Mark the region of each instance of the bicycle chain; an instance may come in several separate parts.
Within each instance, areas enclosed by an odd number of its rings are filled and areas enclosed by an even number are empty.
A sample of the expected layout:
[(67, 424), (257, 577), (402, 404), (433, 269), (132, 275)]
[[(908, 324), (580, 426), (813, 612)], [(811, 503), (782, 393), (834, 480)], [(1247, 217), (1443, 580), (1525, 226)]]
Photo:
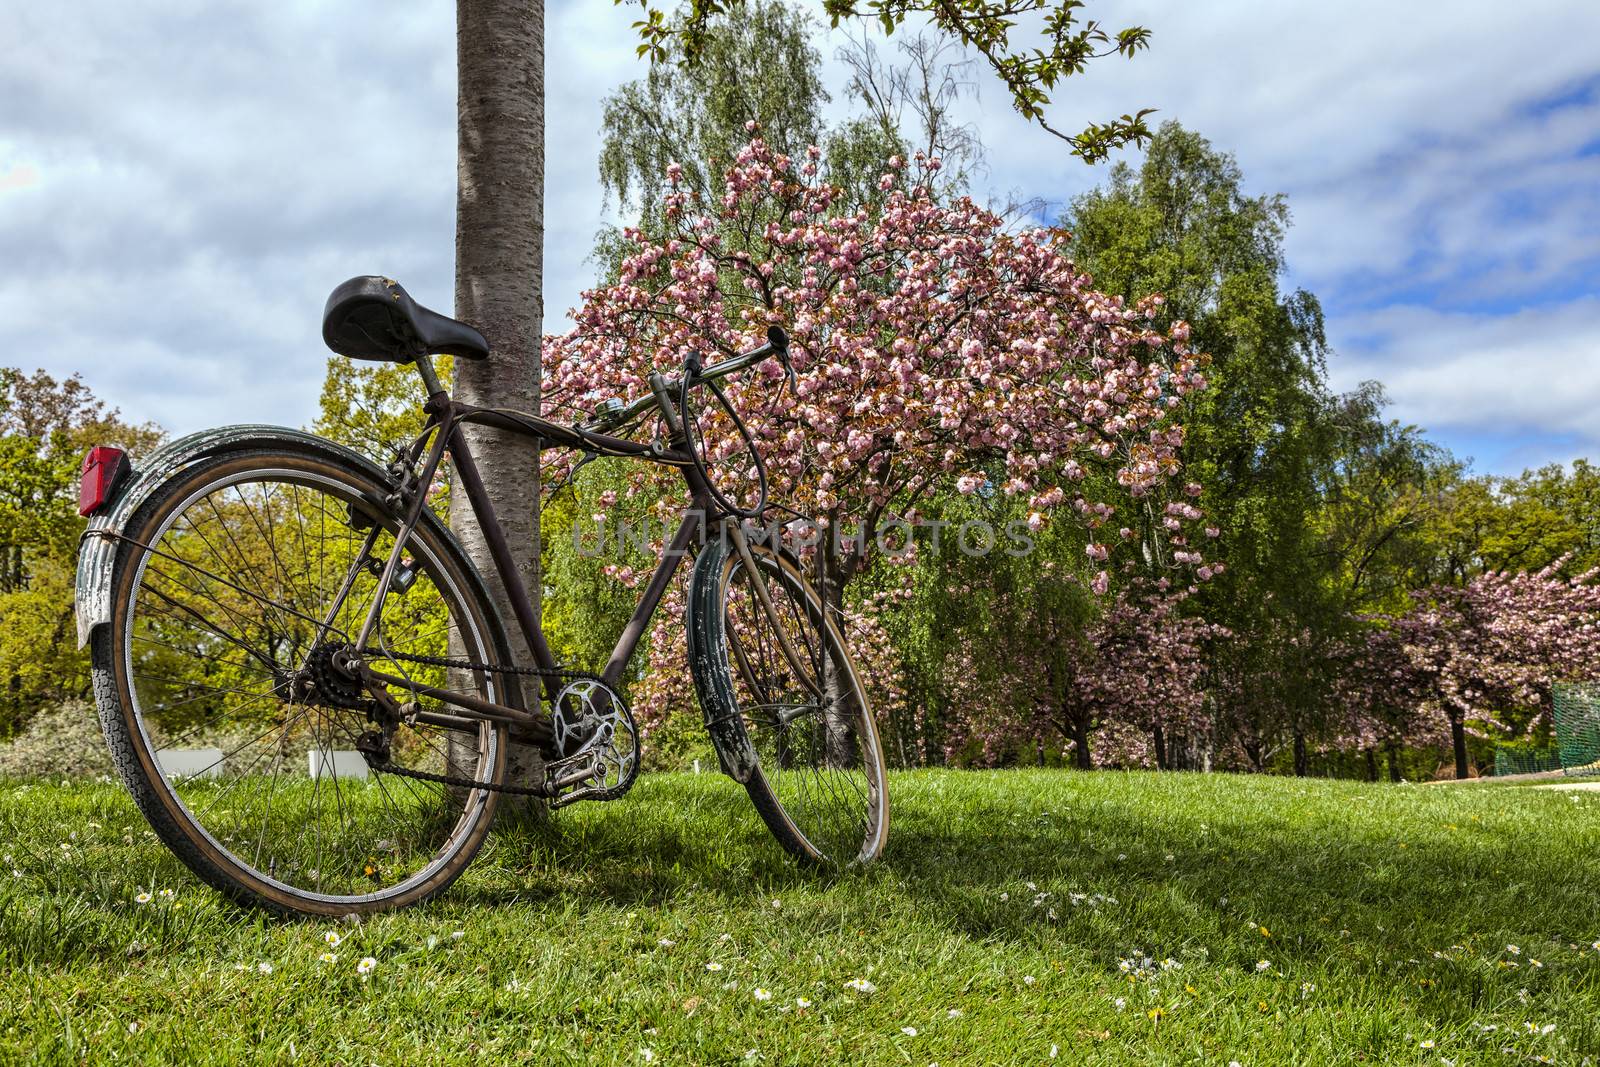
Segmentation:
[[(382, 749), (376, 741), (363, 745), (370, 738), (383, 739), (377, 734), (368, 731), (356, 739), (356, 746), (372, 771), (462, 788), (481, 789), (514, 795), (537, 796), (547, 799), (555, 799), (546, 786), (522, 786), (483, 782), (473, 779), (403, 768), (386, 761), (376, 763), (375, 756)], [(477, 663), (464, 659), (403, 653), (367, 648), (362, 654), (378, 655), (391, 660), (411, 662), (423, 665), (465, 670), (481, 670), (495, 673), (525, 676), (591, 680), (605, 684), (600, 676), (587, 672), (553, 668), (502, 666)]]
[(564, 668), (551, 668), (504, 666), (476, 663), (466, 659), (394, 652), (379, 648), (366, 647), (361, 650), (362, 655), (377, 656), (396, 661), (414, 662), (419, 664), (466, 670), (480, 670), (494, 673), (527, 676), (554, 677), (589, 680), (605, 683), (600, 676), (592, 673)]

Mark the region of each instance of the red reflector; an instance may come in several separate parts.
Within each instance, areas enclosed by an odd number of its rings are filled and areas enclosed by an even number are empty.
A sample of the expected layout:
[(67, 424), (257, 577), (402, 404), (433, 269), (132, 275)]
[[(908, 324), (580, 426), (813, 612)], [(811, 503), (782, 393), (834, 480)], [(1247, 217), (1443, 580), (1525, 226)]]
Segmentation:
[(101, 509), (111, 498), (130, 468), (130, 464), (124, 451), (110, 446), (97, 446), (88, 451), (83, 463), (78, 505), (79, 515), (87, 516)]

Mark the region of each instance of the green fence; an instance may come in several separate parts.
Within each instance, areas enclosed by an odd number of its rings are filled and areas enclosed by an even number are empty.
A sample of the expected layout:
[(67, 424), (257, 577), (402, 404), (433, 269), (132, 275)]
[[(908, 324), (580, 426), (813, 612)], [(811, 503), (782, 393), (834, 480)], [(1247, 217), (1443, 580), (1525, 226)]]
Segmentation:
[(1498, 744), (1493, 751), (1493, 775), (1497, 776), (1546, 772), (1561, 769), (1563, 765), (1559, 749), (1553, 747), (1545, 748)]
[(1600, 683), (1558, 683), (1553, 688), (1554, 724), (1561, 765), (1568, 775), (1600, 774)]

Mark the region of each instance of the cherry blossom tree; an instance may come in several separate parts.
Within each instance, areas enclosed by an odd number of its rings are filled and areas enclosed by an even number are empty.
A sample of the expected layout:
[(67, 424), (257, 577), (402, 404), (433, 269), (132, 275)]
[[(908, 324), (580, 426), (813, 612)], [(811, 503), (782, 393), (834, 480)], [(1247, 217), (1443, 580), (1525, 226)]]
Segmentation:
[[(949, 681), (953, 725), (946, 747), (946, 757), (992, 766), (1021, 749), (1049, 744), (1081, 769), (1104, 766), (1168, 768), (1185, 764), (1186, 740), (1208, 733), (1205, 643), (1227, 636), (1221, 629), (1180, 613), (1187, 591), (1173, 592), (1154, 583), (1128, 585), (1086, 625), (1062, 617), (1058, 628), (1034, 631), (1038, 640), (1021, 647), (1012, 646), (1004, 662), (984, 665), (969, 654), (952, 661)], [(1035, 629), (1039, 617), (1036, 613), (1022, 627)], [(1027, 612), (1029, 604), (1011, 606)]]
[(1424, 680), (1417, 670), (1406, 645), (1406, 631), (1389, 619), (1377, 617), (1352, 620), (1353, 628), (1332, 644), (1334, 704), (1337, 710), (1331, 721), (1332, 735), (1322, 747), (1326, 750), (1360, 751), (1366, 755), (1369, 779), (1378, 778), (1377, 755), (1381, 751), (1387, 754), (1391, 780), (1400, 781), (1400, 752), (1403, 747), (1440, 748), (1449, 743), (1450, 725), (1437, 703), (1429, 700)]
[[(822, 539), (828, 581), (841, 591), (876, 555), (879, 535), (927, 493), (951, 485), (965, 494), (989, 485), (1028, 502), (1027, 525), (1038, 530), (1052, 513), (1068, 513), (1092, 532), (1086, 550), (1098, 592), (1109, 588), (1106, 565), (1118, 540), (1138, 540), (1164, 567), (1199, 568), (1197, 486), (1182, 481), (1176, 451), (1184, 436), (1173, 410), (1204, 383), (1200, 357), (1188, 348), (1188, 325), (1177, 321), (1164, 335), (1148, 328), (1160, 298), (1132, 304), (1099, 293), (1069, 259), (1062, 234), (1044, 230), (1009, 233), (1000, 217), (968, 200), (938, 203), (928, 191), (938, 160), (890, 161), (873, 204), (846, 204), (844, 191), (823, 179), (815, 147), (800, 161), (772, 151), (756, 130), (728, 173), (721, 202), (708, 204), (674, 186), (665, 199), (666, 234), (624, 231), (633, 248), (615, 281), (586, 293), (572, 332), (547, 342), (546, 403), (581, 410), (603, 396), (643, 393), (651, 370), (675, 370), (688, 352), (708, 362), (756, 345), (771, 323), (788, 328), (797, 386), (789, 390), (777, 364), (726, 387), (732, 406), (746, 418), (782, 501), (835, 533)], [(718, 484), (747, 492), (751, 470), (731, 419), (712, 405), (700, 423)]]
[[(890, 160), (869, 203), (857, 203), (825, 180), (816, 148), (797, 161), (775, 151), (753, 129), (713, 204), (681, 188), (673, 167), (662, 213), (667, 232), (623, 231), (632, 248), (614, 281), (585, 293), (572, 333), (549, 339), (545, 349), (546, 406), (581, 412), (605, 396), (641, 394), (652, 370), (676, 371), (688, 352), (708, 363), (756, 345), (772, 323), (790, 331), (794, 385), (776, 363), (724, 386), (766, 462), (776, 500), (828, 530), (818, 545), (830, 599), (851, 611), (856, 654), (875, 681), (880, 712), (901, 701), (893, 649), (847, 589), (904, 530), (896, 527), (934, 492), (997, 493), (1022, 505), (1020, 524), (1035, 533), (1059, 515), (1087, 533), (1080, 543), (1090, 589), (1107, 593), (1117, 545), (1136, 542), (1152, 566), (1211, 575), (1200, 553), (1199, 486), (1184, 479), (1176, 455), (1184, 436), (1175, 411), (1206, 382), (1183, 321), (1160, 334), (1149, 328), (1160, 298), (1133, 304), (1097, 292), (1068, 257), (1063, 234), (1047, 230), (1009, 231), (1001, 218), (966, 199), (940, 202), (929, 191), (937, 159)], [(647, 731), (690, 704), (672, 662), (677, 643), (671, 601), (651, 634), (652, 667), (636, 696)], [(750, 500), (753, 474), (737, 426), (712, 402), (696, 418), (716, 484), (733, 497)], [(662, 472), (640, 467), (628, 491), (663, 492)], [(619, 564), (614, 577), (636, 582), (639, 572)]]
[(1491, 729), (1515, 735), (1527, 732), (1550, 716), (1553, 682), (1596, 677), (1593, 650), (1600, 625), (1600, 587), (1594, 580), (1600, 571), (1589, 571), (1572, 578), (1561, 577), (1564, 557), (1539, 571), (1518, 573), (1484, 572), (1460, 587), (1436, 586), (1413, 593), (1411, 609), (1394, 622), (1421, 698), (1437, 707), (1449, 724), (1458, 778), (1469, 774), (1466, 734), (1471, 730)]

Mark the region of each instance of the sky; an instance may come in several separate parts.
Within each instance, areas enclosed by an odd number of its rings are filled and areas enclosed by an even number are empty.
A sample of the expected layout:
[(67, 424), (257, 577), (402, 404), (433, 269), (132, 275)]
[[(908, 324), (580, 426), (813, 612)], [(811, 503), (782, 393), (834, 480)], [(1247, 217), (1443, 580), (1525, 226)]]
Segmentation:
[[(313, 419), (327, 355), (319, 336), (322, 301), (336, 283), (359, 273), (397, 276), (419, 301), (448, 313), (452, 289), (455, 130), (454, 11), (448, 0), (243, 3), (232, 1), (0, 3), (0, 205), (0, 364), (82, 376), (126, 417), (180, 433), (234, 421), (306, 425)], [(1396, 418), (1419, 425), (1485, 473), (1513, 474), (1529, 466), (1600, 454), (1600, 5), (1546, 0), (1331, 4), (1090, 0), (1091, 15), (1153, 30), (1152, 47), (1133, 60), (1106, 59), (1061, 86), (1050, 117), (1066, 129), (1150, 106), (1236, 155), (1250, 193), (1285, 193), (1293, 213), (1286, 284), (1316, 292), (1328, 315), (1333, 386), (1383, 381)], [(596, 176), (601, 101), (609, 91), (644, 72), (629, 25), (638, 11), (603, 0), (548, 0), (547, 15), (546, 329), (555, 333), (595, 272), (588, 258), (596, 231), (613, 216)], [(1011, 112), (1003, 92), (977, 72), (978, 95), (962, 104), (989, 149), (978, 193), (1004, 201), (1014, 192), (1058, 205), (1106, 178)], [(838, 34), (821, 35), (833, 115), (847, 114)]]

